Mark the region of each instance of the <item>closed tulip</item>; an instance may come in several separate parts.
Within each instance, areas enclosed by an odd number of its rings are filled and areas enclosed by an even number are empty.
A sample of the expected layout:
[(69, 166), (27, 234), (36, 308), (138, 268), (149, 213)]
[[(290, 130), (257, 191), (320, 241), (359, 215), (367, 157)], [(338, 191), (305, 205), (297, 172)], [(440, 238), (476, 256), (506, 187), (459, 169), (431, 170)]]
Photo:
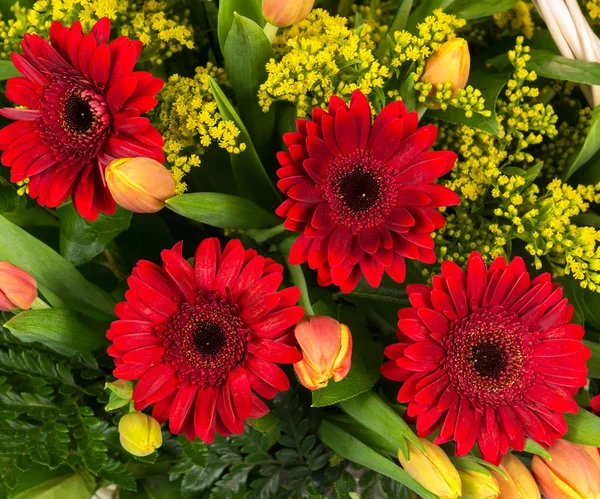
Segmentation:
[(163, 208), (166, 200), (174, 196), (175, 192), (175, 182), (169, 170), (160, 163), (150, 158), (124, 158), (112, 162), (105, 171), (106, 181), (110, 192), (117, 203), (124, 208), (137, 213), (155, 213)]
[(551, 460), (535, 455), (532, 462), (532, 472), (541, 491), (547, 499), (600, 499), (600, 469), (592, 457), (583, 446), (562, 439), (556, 441), (554, 445), (548, 449)]
[(341, 381), (348, 373), (351, 365), (352, 347), (352, 337), (348, 327), (327, 316), (315, 316), (302, 320), (295, 326), (295, 335), (303, 355), (303, 359), (293, 365), (302, 385), (311, 390), (315, 390), (326, 386), (332, 377), (335, 381)]
[(408, 461), (403, 453), (399, 452), (398, 456), (399, 460), (406, 472), (410, 474), (413, 478), (429, 491), (438, 496), (439, 499), (456, 499), (461, 496), (462, 490), (461, 483), (461, 479), (458, 472), (442, 448), (426, 439), (420, 439), (425, 449), (425, 453), (419, 449), (412, 443), (407, 440), (410, 456)]
[(162, 437), (160, 425), (155, 419), (141, 412), (135, 412), (124, 415), (119, 422), (118, 427), (120, 438), (120, 443), (125, 450), (133, 455), (143, 457), (151, 454), (162, 445)]
[(427, 61), (422, 80), (435, 86), (444, 84), (448, 82), (452, 84), (451, 88), (453, 97), (456, 97), (459, 89), (465, 88), (468, 80), (470, 69), (470, 55), (467, 41), (461, 38), (455, 38), (443, 44)]
[(459, 469), (458, 472), (461, 480), (462, 490), (461, 498), (466, 499), (494, 499), (498, 498), (500, 491), (497, 481), (491, 474), (487, 474), (471, 470), (465, 470)]
[(499, 487), (500, 493), (497, 499), (541, 499), (541, 495), (538, 487), (532, 475), (528, 469), (518, 458), (511, 454), (508, 454), (503, 457), (500, 467), (506, 474), (506, 478), (493, 470), (492, 473), (496, 479)]
[(29, 309), (37, 296), (37, 284), (35, 278), (23, 270), (16, 266), (7, 262), (0, 262), (0, 311), (8, 312), (20, 309), (25, 310)]
[(305, 19), (313, 8), (314, 0), (263, 0), (262, 5), (263, 18), (272, 25), (281, 28), (293, 25)]

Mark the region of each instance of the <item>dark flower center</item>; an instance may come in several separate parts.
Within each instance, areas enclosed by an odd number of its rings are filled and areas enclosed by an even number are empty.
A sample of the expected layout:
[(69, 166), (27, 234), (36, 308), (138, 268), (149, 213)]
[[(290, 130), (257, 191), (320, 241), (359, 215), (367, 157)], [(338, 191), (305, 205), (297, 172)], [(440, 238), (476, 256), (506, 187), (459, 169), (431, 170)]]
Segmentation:
[(471, 361), (474, 368), (481, 376), (492, 378), (496, 378), (503, 372), (506, 365), (506, 359), (505, 354), (497, 344), (484, 342), (473, 347), (471, 353)]
[(83, 99), (80, 95), (72, 94), (66, 100), (64, 107), (64, 121), (66, 126), (73, 132), (78, 134), (82, 134), (88, 131), (92, 126), (94, 122), (94, 114), (88, 101)]
[(479, 310), (462, 319), (455, 320), (451, 325), (450, 330), (445, 339), (446, 357), (442, 362), (452, 385), (458, 394), (467, 398), (479, 409), (488, 405), (496, 407), (510, 402), (521, 395), (533, 380), (532, 361), (534, 346), (537, 342), (535, 334), (522, 324), (516, 315), (508, 313), (497, 307), (493, 310)]
[(355, 233), (365, 228), (374, 227), (384, 222), (387, 216), (396, 205), (398, 192), (398, 188), (393, 173), (386, 164), (374, 158), (369, 151), (358, 150), (347, 156), (338, 156), (330, 161), (327, 171), (322, 196), (331, 209), (331, 213), (336, 222), (349, 228)]
[(188, 381), (200, 386), (219, 385), (225, 381), (229, 372), (237, 367), (246, 358), (246, 346), (251, 332), (239, 316), (238, 308), (224, 300), (214, 291), (200, 291), (193, 304), (182, 304), (179, 312), (172, 316), (168, 322), (157, 328), (157, 333), (162, 337), (165, 348), (165, 360), (177, 368), (180, 379)]
[(339, 186), (341, 196), (349, 209), (355, 212), (363, 212), (375, 205), (379, 197), (380, 191), (379, 182), (376, 180), (371, 172), (363, 171), (358, 170), (350, 173), (341, 179)]
[(225, 334), (221, 326), (208, 321), (201, 321), (196, 324), (196, 328), (193, 334), (193, 339), (196, 350), (203, 356), (216, 356), (220, 352), (226, 341)]

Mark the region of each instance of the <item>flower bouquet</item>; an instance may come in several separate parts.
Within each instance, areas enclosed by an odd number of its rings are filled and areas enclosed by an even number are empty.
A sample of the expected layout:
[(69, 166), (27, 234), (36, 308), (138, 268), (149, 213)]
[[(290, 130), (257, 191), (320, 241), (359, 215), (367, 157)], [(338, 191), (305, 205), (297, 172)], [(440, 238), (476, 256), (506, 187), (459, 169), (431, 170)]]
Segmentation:
[(0, 312), (0, 499), (163, 498), (326, 498), (523, 499), (600, 498), (600, 117), (600, 1), (559, 0), (1, 0), (0, 5)]

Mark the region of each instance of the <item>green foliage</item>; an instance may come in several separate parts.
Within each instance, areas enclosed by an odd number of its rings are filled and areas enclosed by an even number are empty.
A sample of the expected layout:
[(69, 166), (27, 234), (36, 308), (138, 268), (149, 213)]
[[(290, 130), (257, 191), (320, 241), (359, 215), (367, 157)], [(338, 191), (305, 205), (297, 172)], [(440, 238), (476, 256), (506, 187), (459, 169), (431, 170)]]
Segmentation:
[(227, 438), (217, 437), (214, 444), (207, 446), (196, 441), (192, 443), (179, 439), (183, 446), (183, 452), (169, 472), (172, 479), (181, 480), (181, 493), (185, 496), (195, 492), (210, 491), (210, 497), (216, 499), (235, 497), (260, 498), (287, 497), (306, 487), (321, 490), (334, 484), (328, 477), (316, 482), (313, 473), (327, 466), (330, 453), (318, 440), (314, 432), (314, 425), (301, 405), (298, 395), (288, 392), (279, 395), (274, 401), (273, 415), (277, 418), (276, 426), (281, 435), (275, 441), (271, 440), (269, 434), (248, 428), (244, 434)]

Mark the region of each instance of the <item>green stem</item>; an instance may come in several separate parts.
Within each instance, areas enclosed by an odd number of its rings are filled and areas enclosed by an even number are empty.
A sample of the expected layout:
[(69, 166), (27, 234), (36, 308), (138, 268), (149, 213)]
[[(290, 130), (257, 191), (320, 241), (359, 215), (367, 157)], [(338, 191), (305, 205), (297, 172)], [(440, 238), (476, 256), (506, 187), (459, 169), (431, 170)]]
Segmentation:
[(288, 257), (293, 240), (287, 239), (279, 244), (278, 248), (283, 257), (286, 264), (290, 272), (292, 283), (300, 289), (301, 293), (299, 301), (299, 304), (305, 309), (306, 315), (311, 316), (315, 315), (311, 303), (305, 278), (302, 269), (300, 265), (292, 265), (289, 261)]
[(33, 302), (30, 307), (31, 310), (35, 310), (50, 309), (51, 307), (44, 301), (41, 298), (37, 297), (36, 298)]
[(415, 110), (418, 114), (419, 121), (421, 121), (422, 118), (428, 109), (426, 105), (422, 103), (417, 103), (415, 109)]
[(264, 27), (264, 32), (267, 37), (268, 38), (270, 43), (272, 44), (275, 37), (277, 33), (279, 28), (278, 27), (273, 25), (268, 22), (267, 21)]
[(351, 6), (353, 5), (354, 1), (355, 0), (340, 0), (340, 2), (338, 8), (338, 12), (337, 12), (339, 16), (346, 17), (351, 14)]

